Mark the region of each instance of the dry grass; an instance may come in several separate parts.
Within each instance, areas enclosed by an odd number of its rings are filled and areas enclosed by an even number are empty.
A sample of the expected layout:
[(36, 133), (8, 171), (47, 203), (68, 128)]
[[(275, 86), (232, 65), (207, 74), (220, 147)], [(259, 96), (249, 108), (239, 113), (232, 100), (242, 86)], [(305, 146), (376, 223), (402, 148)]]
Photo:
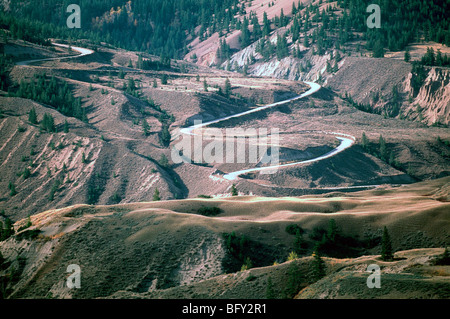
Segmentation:
[[(325, 258), (329, 277), (302, 291), (301, 297), (321, 297), (335, 298), (345, 296), (372, 298), (365, 290), (365, 268), (368, 263), (378, 263), (386, 277), (386, 291), (376, 297), (390, 296), (397, 285), (400, 290), (394, 296), (412, 296), (429, 288), (434, 296), (442, 296), (435, 288), (448, 279), (448, 268), (429, 265), (432, 257), (442, 253), (443, 249), (417, 249), (421, 247), (442, 247), (448, 241), (450, 225), (449, 204), (433, 199), (434, 192), (444, 190), (450, 179), (448, 178), (396, 188), (386, 188), (382, 193), (378, 190), (365, 191), (331, 197), (315, 195), (285, 198), (269, 198), (245, 196), (216, 199), (195, 199), (137, 203), (111, 206), (89, 206), (85, 205), (50, 211), (35, 215), (33, 220), (42, 232), (36, 240), (18, 242), (13, 240), (1, 244), (3, 256), (14, 259), (20, 245), (27, 256), (27, 267), (34, 270), (27, 275), (31, 280), (17, 284), (14, 297), (42, 297), (51, 289), (56, 297), (66, 295), (67, 291), (57, 285), (57, 277), (66, 265), (73, 263), (82, 265), (84, 282), (87, 288), (76, 292), (77, 298), (138, 296), (142, 297), (193, 298), (264, 298), (266, 281), (270, 275), (275, 283), (286, 283), (289, 263), (284, 263), (293, 248), (294, 236), (288, 234), (285, 229), (289, 224), (299, 224), (304, 230), (308, 245), (306, 256), (311, 254), (314, 242), (308, 238), (315, 227), (326, 228), (330, 219), (334, 219), (343, 235), (361, 239), (379, 234), (382, 227), (387, 226), (392, 238), (394, 249), (398, 250), (392, 263), (379, 261), (379, 246), (365, 251), (365, 255), (357, 258)], [(246, 252), (258, 268), (223, 276), (229, 258), (223, 234), (233, 232), (239, 237), (243, 235), (250, 241)], [(298, 264), (305, 279), (302, 288), (311, 284), (311, 257), (302, 258), (292, 261)], [(214, 217), (199, 216), (196, 211), (202, 207), (219, 207), (224, 212)], [(407, 290), (407, 284), (417, 282), (417, 288)], [(327, 294), (338, 284), (342, 289)], [(281, 296), (284, 284), (277, 288)], [(353, 286), (361, 280), (364, 285)], [(103, 282), (100, 287), (93, 282)]]

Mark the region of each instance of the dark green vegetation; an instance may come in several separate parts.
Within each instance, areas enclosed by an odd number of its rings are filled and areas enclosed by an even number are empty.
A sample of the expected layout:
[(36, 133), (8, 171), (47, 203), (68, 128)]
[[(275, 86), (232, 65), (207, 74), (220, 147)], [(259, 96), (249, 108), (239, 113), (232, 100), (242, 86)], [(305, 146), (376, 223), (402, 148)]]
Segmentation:
[[(288, 268), (288, 276), (286, 289), (283, 291), (282, 296), (283, 299), (292, 299), (298, 292), (302, 288), (302, 284), (304, 284), (304, 278), (302, 278), (301, 272), (298, 265), (294, 263), (290, 263), (289, 267)], [(274, 295), (273, 297), (272, 295), (270, 299), (274, 299)], [(270, 297), (269, 295), (268, 298)]]
[(15, 231), (14, 230), (12, 221), (8, 218), (6, 218), (5, 221), (5, 226), (0, 220), (0, 241), (6, 240), (7, 239), (13, 235), (14, 235)]
[[(56, 290), (52, 288), (65, 271), (68, 264), (82, 263), (85, 289), (73, 290), (73, 298), (125, 298), (129, 297), (156, 298), (307, 298), (372, 297), (365, 283), (369, 275), (365, 270), (368, 264), (381, 262), (380, 253), (393, 256), (382, 263), (383, 279), (382, 289), (376, 289), (376, 297), (431, 297), (449, 296), (439, 290), (447, 285), (448, 269), (439, 265), (448, 262), (448, 251), (430, 247), (446, 247), (447, 238), (446, 202), (436, 198), (448, 183), (449, 177), (439, 181), (425, 182), (399, 188), (369, 190), (346, 195), (337, 192), (314, 198), (307, 197), (295, 207), (298, 212), (317, 212), (307, 218), (276, 220), (260, 223), (255, 222), (282, 210), (293, 210), (292, 202), (284, 199), (263, 202), (241, 198), (151, 202), (109, 206), (76, 205), (68, 208), (50, 211), (23, 219), (15, 226), (22, 229), (4, 242), (1, 251), (8, 266), (0, 272), (0, 276), (9, 276), (13, 265), (17, 270), (16, 256), (27, 256), (26, 277), (22, 274), (14, 285), (8, 279), (7, 286), (11, 289), (6, 298), (60, 298), (66, 294), (66, 287)], [(222, 218), (206, 218), (195, 213), (202, 207), (218, 207), (224, 211)], [(303, 253), (296, 253), (294, 249), (298, 236), (308, 244)], [(392, 243), (383, 236), (383, 225), (387, 227)], [(98, 263), (104, 266), (101, 272), (96, 271)], [(151, 194), (160, 185), (156, 185), (147, 192)], [(2, 220), (9, 214), (0, 212)], [(429, 289), (433, 295), (422, 294)], [(44, 217), (48, 219), (46, 224), (41, 223)], [(329, 258), (338, 255), (346, 258)], [(359, 257), (353, 261), (349, 256)]]
[[(353, 258), (361, 256), (365, 254), (370, 254), (373, 249), (380, 251), (383, 260), (392, 260), (394, 252), (390, 238), (385, 235), (381, 236), (382, 230), (372, 234), (367, 234), (362, 240), (356, 236), (344, 234), (334, 219), (330, 219), (327, 228), (315, 227), (308, 232), (308, 236), (304, 236), (305, 231), (297, 224), (291, 224), (286, 227), (286, 232), (294, 236), (292, 246), (294, 250), (288, 260), (306, 256), (312, 253), (314, 259), (312, 273), (312, 280), (316, 281), (325, 275), (324, 263), (320, 256), (339, 258)], [(228, 251), (232, 257), (232, 262), (226, 265), (227, 271), (237, 271), (239, 267), (239, 263), (245, 265), (247, 258), (256, 266), (266, 266), (271, 264), (275, 260), (284, 260), (286, 256), (281, 256), (275, 251), (269, 252), (261, 243), (254, 241), (244, 235), (238, 236), (233, 232), (224, 235), (226, 246)], [(260, 258), (265, 254), (268, 254), (266, 260)]]
[(287, 226), (286, 225), (285, 231), (289, 234), (294, 235), (298, 232), (300, 232), (302, 235), (304, 232), (304, 230), (297, 224), (291, 224)]
[(234, 196), (238, 196), (238, 191), (235, 185), (236, 184), (232, 184), (231, 189), (231, 195)]
[(6, 261), (0, 253), (0, 271), (5, 270), (5, 274), (0, 276), (0, 299), (5, 299), (11, 293), (13, 285), (18, 282), (22, 274), (26, 264), (26, 258), (22, 256), (18, 256), (14, 261), (10, 262), (11, 261)]
[(376, 247), (380, 244), (381, 240), (380, 236), (372, 235), (362, 239), (355, 236), (344, 234), (333, 218), (329, 220), (328, 228), (314, 227), (308, 237), (313, 241), (314, 251), (317, 254), (338, 258), (347, 258), (360, 256), (368, 252), (368, 250)]
[[(67, 82), (57, 79), (54, 77), (49, 78), (45, 74), (39, 75), (37, 73), (31, 81), (22, 80), (16, 90), (10, 90), (10, 95), (29, 99), (52, 106), (64, 115), (77, 118), (84, 121), (87, 121), (85, 109), (81, 105), (81, 98), (75, 98), (71, 91)], [(52, 125), (46, 123), (43, 128), (51, 131)], [(31, 116), (31, 119), (35, 121), (35, 117)]]
[(381, 256), (382, 260), (387, 261), (391, 261), (394, 257), (393, 251), (392, 244), (389, 233), (385, 225), (383, 232), (382, 243), (381, 252)]
[[(400, 171), (402, 171), (414, 178), (418, 180), (419, 178), (415, 176), (415, 172), (412, 168), (411, 163), (407, 162), (400, 162), (397, 157), (396, 152), (391, 145), (390, 147), (382, 135), (379, 136), (377, 143), (369, 140), (364, 132), (363, 132), (360, 143), (361, 146), (365, 151), (378, 158)], [(441, 142), (438, 138), (437, 142)]]
[(420, 61), (414, 61), (412, 64), (412, 68), (411, 86), (413, 89), (413, 95), (416, 96), (428, 75), (428, 69), (424, 66), (441, 66), (448, 67), (450, 64), (450, 59), (446, 54), (442, 54), (439, 49), (435, 54), (434, 48), (428, 47), (426, 53), (422, 57)]
[(276, 252), (273, 248), (252, 239), (251, 239), (244, 235), (238, 235), (234, 232), (223, 234), (225, 241), (225, 246), (227, 250), (227, 256), (223, 261), (223, 267), (226, 273), (237, 272), (235, 271), (246, 270), (255, 267), (259, 267), (271, 265)]
[[(243, 47), (265, 37), (272, 31), (272, 27), (282, 27), (293, 21), (288, 32), (292, 34), (293, 42), (299, 41), (307, 47), (314, 46), (314, 53), (321, 55), (328, 49), (340, 47), (360, 37), (367, 42), (366, 48), (373, 52), (374, 57), (382, 57), (386, 48), (392, 51), (402, 50), (410, 43), (420, 38), (450, 45), (449, 19), (445, 18), (450, 10), (448, 1), (392, 0), (378, 0), (371, 2), (380, 5), (382, 28), (369, 29), (366, 24), (368, 2), (361, 0), (340, 0), (327, 10), (320, 10), (319, 4), (305, 6), (300, 3), (292, 7), (293, 17), (288, 17), (282, 11), (271, 20), (264, 16), (263, 21), (259, 21), (253, 13), (241, 20), (236, 17), (246, 13), (247, 2), (235, 0), (206, 0), (199, 2), (195, 0), (178, 1), (174, 0), (137, 0), (130, 2), (123, 0), (104, 1), (100, 0), (82, 0), (78, 2), (82, 10), (80, 29), (69, 29), (66, 25), (68, 14), (66, 10), (68, 3), (55, 0), (46, 1), (44, 10), (36, 10), (33, 1), (24, 2), (12, 1), (9, 12), (0, 13), (0, 24), (7, 27), (13, 37), (44, 45), (49, 45), (48, 38), (53, 37), (68, 39), (88, 39), (98, 44), (102, 41), (127, 49), (143, 51), (166, 57), (179, 58), (188, 52), (187, 44), (189, 39), (199, 36), (201, 41), (217, 31), (221, 36), (234, 30), (241, 30), (240, 42)], [(231, 51), (223, 42), (219, 49), (219, 60), (223, 61), (229, 58)], [(287, 55), (282, 35), (276, 50), (277, 56), (281, 58)], [(141, 64), (141, 68), (158, 68), (162, 66), (149, 62)], [(267, 43), (262, 45), (261, 52), (272, 51), (276, 48)], [(346, 10), (342, 16), (336, 13), (341, 8)], [(310, 36), (300, 38), (308, 31)]]
[[(367, 1), (357, 0), (338, 0), (337, 6), (333, 5), (326, 10), (321, 10), (318, 4), (310, 4), (302, 11), (303, 7), (299, 4), (297, 8), (293, 8), (292, 24), (286, 35), (291, 34), (293, 43), (301, 43), (304, 47), (313, 47), (313, 54), (323, 55), (326, 51), (334, 48), (340, 50), (346, 45), (356, 40), (367, 41), (365, 47), (375, 57), (383, 57), (385, 50), (396, 51), (403, 50), (409, 43), (417, 41), (422, 38), (426, 41), (434, 41), (448, 45), (450, 44), (449, 20), (445, 19), (450, 9), (448, 2), (444, 3), (432, 1), (406, 0), (397, 1), (391, 0), (380, 0), (370, 2), (380, 6), (382, 27), (371, 29), (367, 27), (366, 21), (369, 15), (366, 11), (368, 5)], [(263, 39), (257, 50), (265, 59), (276, 52), (277, 57), (281, 59), (287, 55), (284, 49), (286, 40), (283, 36), (279, 36), (276, 48)], [(273, 21), (279, 21), (279, 27), (284, 25), (290, 20), (282, 14)], [(300, 57), (302, 53), (297, 50), (292, 50), (293, 57)], [(345, 9), (343, 14), (337, 14), (341, 9)]]
[(187, 52), (186, 43), (186, 35), (194, 35), (194, 30), (197, 26), (201, 26), (198, 35), (202, 38), (213, 32), (229, 28), (236, 23), (235, 15), (243, 9), (243, 5), (238, 5), (239, 0), (210, 0), (199, 2), (195, 0), (180, 1), (174, 0), (138, 0), (130, 2), (123, 0), (104, 1), (100, 0), (82, 0), (78, 2), (82, 11), (80, 29), (69, 29), (66, 25), (66, 21), (69, 15), (65, 10), (70, 3), (53, 0), (46, 2), (44, 10), (36, 10), (36, 5), (33, 1), (22, 3), (13, 1), (10, 6), (10, 12), (0, 14), (0, 24), (9, 26), (13, 36), (19, 38), (25, 38), (32, 42), (44, 44), (47, 37), (58, 37), (66, 39), (75, 39), (86, 38), (96, 43), (105, 41), (116, 46), (132, 50), (146, 51), (153, 54), (177, 58)]
[(6, 55), (0, 54), (0, 89), (6, 91), (7, 89), (10, 84), (9, 76), (9, 72), (12, 66), (12, 62)]
[[(3, 274), (0, 275), (0, 299), (5, 299), (11, 292), (11, 287), (19, 280), (24, 268), (26, 264), (26, 258), (18, 255), (14, 261), (7, 261), (0, 252), (0, 270)], [(5, 226), (0, 220), (0, 242), (6, 240), (14, 235), (15, 241), (20, 241), (24, 239), (29, 240), (35, 239), (41, 231), (38, 229), (33, 229), (29, 230), (28, 228), (32, 226), (30, 216), (26, 224), (18, 229), (17, 234), (15, 234), (13, 224), (9, 218), (5, 218)], [(4, 211), (2, 211), (2, 216), (4, 215)]]
[(411, 81), (411, 85), (413, 89), (413, 93), (416, 97), (421, 87), (428, 75), (428, 71), (421, 63), (417, 62), (413, 62), (412, 64), (412, 68), (411, 72), (412, 74)]
[(421, 62), (423, 65), (430, 66), (449, 66), (450, 64), (450, 59), (446, 54), (442, 54), (440, 50), (439, 50), (435, 53), (433, 48), (428, 46), (426, 54), (421, 58)]
[(445, 248), (444, 253), (441, 255), (437, 256), (433, 262), (434, 265), (450, 265), (450, 255), (448, 249), (449, 248)]
[(153, 201), (159, 201), (160, 199), (160, 193), (158, 188), (155, 188), (155, 190), (153, 196)]
[(202, 207), (197, 210), (198, 215), (199, 214), (205, 216), (215, 216), (223, 212), (222, 211), (219, 207)]
[(368, 5), (368, 1), (354, 0), (339, 0), (337, 6), (349, 9), (348, 15), (343, 17), (339, 32), (345, 39), (351, 30), (363, 33), (363, 38), (367, 40), (367, 49), (373, 50), (375, 57), (380, 57), (384, 48), (387, 48), (392, 51), (398, 51), (404, 49), (409, 42), (417, 41), (420, 37), (424, 37), (425, 41), (433, 41), (445, 44), (450, 46), (450, 32), (449, 30), (450, 20), (446, 18), (450, 9), (450, 3), (447, 1), (441, 1), (401, 0), (397, 1), (391, 0), (376, 0), (369, 3), (380, 5), (382, 27), (378, 29), (367, 29), (366, 20), (369, 14), (365, 12)]
[(19, 241), (24, 240), (32, 240), (36, 238), (41, 232), (39, 229), (31, 229), (29, 230), (25, 230), (20, 233), (17, 234), (15, 238)]

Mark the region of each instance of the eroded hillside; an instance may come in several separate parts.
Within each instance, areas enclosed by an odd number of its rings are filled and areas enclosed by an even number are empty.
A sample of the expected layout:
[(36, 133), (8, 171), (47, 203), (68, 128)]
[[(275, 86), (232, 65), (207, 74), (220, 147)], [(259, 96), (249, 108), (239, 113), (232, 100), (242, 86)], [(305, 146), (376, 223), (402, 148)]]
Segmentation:
[[(224, 199), (195, 199), (102, 206), (78, 205), (37, 214), (14, 224), (15, 233), (1, 244), (3, 297), (14, 298), (95, 298), (99, 297), (180, 298), (266, 298), (267, 279), (271, 277), (276, 298), (293, 296), (303, 288), (298, 297), (331, 298), (342, 296), (355, 296), (364, 288), (366, 279), (364, 273), (367, 264), (376, 263), (389, 275), (385, 280), (424, 284), (405, 293), (399, 292), (397, 297), (410, 297), (422, 290), (432, 288), (432, 296), (448, 298), (444, 291), (438, 291), (439, 285), (448, 285), (448, 267), (430, 267), (434, 257), (444, 251), (440, 248), (403, 252), (399, 251), (428, 247), (444, 247), (450, 238), (449, 230), (449, 178), (395, 188), (385, 188), (348, 194), (335, 192), (327, 195), (279, 198), (239, 197)], [(384, 226), (388, 227), (397, 260), (385, 262), (379, 260), (382, 230)], [(322, 241), (319, 251), (326, 263), (327, 276), (317, 282), (312, 275), (312, 253)], [(70, 289), (66, 286), (67, 268), (71, 263), (81, 267), (81, 289)], [(299, 268), (301, 280), (293, 289), (286, 286), (290, 279), (292, 264)], [(322, 237), (332, 221), (336, 226), (334, 243), (324, 243)], [(373, 297), (390, 297), (391, 288), (377, 292)], [(302, 258), (291, 262), (285, 262), (292, 251)], [(301, 246), (296, 238), (296, 229), (301, 231)], [(349, 288), (358, 280), (358, 291)], [(334, 278), (339, 278), (341, 284), (336, 284)], [(369, 290), (364, 294), (371, 299)]]

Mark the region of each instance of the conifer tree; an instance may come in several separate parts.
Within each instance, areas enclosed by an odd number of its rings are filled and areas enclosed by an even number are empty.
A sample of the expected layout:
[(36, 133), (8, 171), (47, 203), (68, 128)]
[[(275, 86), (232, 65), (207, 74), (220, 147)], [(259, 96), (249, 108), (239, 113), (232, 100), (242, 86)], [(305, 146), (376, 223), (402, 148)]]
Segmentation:
[(263, 37), (267, 37), (270, 33), (271, 29), (270, 28), (270, 22), (269, 20), (266, 12), (264, 12), (263, 15), (263, 26), (262, 35)]
[(380, 58), (384, 57), (384, 48), (382, 43), (381, 40), (377, 40), (375, 43), (375, 45), (373, 51), (373, 57), (376, 58)]
[(119, 71), (118, 75), (119, 79), (124, 79), (125, 77), (125, 73), (123, 69), (121, 68)]
[(334, 219), (330, 219), (329, 222), (327, 236), (328, 240), (332, 242), (333, 243), (335, 242), (338, 235), (338, 229), (336, 223)]
[(140, 56), (139, 54), (137, 63), (136, 67), (139, 69), (143, 69), (143, 59), (141, 54)]
[(275, 294), (273, 286), (272, 277), (271, 279), (270, 275), (267, 281), (266, 290), (266, 299), (275, 299)]
[(250, 32), (248, 28), (249, 24), (249, 22), (246, 16), (244, 16), (243, 22), (241, 28), (241, 35), (239, 38), (240, 42), (242, 47), (247, 47), (250, 43)]
[(55, 132), (55, 130), (54, 119), (52, 115), (45, 112), (43, 118), (41, 122), (41, 127), (42, 129), (47, 131), (48, 132)]
[(145, 118), (144, 120), (143, 118), (142, 125), (143, 133), (145, 136), (149, 136), (150, 134), (150, 126)]
[(231, 191), (231, 195), (234, 196), (238, 196), (238, 192), (236, 187), (235, 184), (232, 184)]
[(404, 60), (405, 62), (409, 62), (411, 57), (410, 53), (408, 49), (406, 49), (404, 55)]
[(287, 42), (285, 35), (278, 35), (277, 38), (277, 43), (276, 47), (277, 59), (280, 60), (288, 56), (289, 52)]
[(284, 14), (284, 11), (282, 7), (281, 9), (279, 21), (280, 21), (280, 26), (282, 27), (286, 26), (286, 25), (288, 21), (288, 20)]
[(309, 36), (305, 33), (304, 39), (303, 42), (303, 46), (305, 47), (309, 47), (310, 45), (308, 37)]
[(33, 124), (37, 124), (38, 123), (37, 120), (37, 116), (35, 108), (33, 107), (29, 112), (28, 121)]
[(163, 85), (167, 85), (168, 81), (168, 75), (165, 73), (163, 73), (161, 79), (161, 84)]
[(69, 131), (69, 124), (66, 119), (64, 123), (64, 127), (63, 129), (64, 133), (68, 133)]
[(14, 235), (15, 232), (13, 224), (11, 220), (7, 217), (6, 216), (4, 228), (3, 227), (3, 223), (0, 222), (0, 231), (1, 229), (0, 236), (0, 241), (6, 240), (7, 239), (13, 235)]
[(295, 252), (298, 254), (303, 254), (305, 251), (305, 247), (304, 249), (305, 243), (303, 236), (299, 229), (296, 230), (294, 245)]
[(389, 261), (393, 259), (393, 251), (391, 239), (388, 231), (386, 226), (385, 225), (383, 232), (382, 240), (381, 255), (382, 260), (387, 261)]
[(300, 271), (298, 267), (295, 263), (296, 262), (291, 262), (288, 269), (288, 274), (286, 292), (286, 297), (289, 298), (293, 298), (299, 291), (301, 287), (301, 282), (302, 280)]
[(10, 181), (8, 185), (8, 187), (10, 191), (10, 196), (12, 197), (16, 195), (17, 193), (15, 186), (15, 184), (14, 183)]
[(225, 81), (225, 84), (224, 93), (227, 98), (229, 98), (231, 94), (231, 84), (229, 79), (228, 77)]
[(170, 132), (168, 128), (168, 125), (163, 125), (163, 126), (160, 137), (160, 141), (162, 145), (166, 147), (169, 146), (171, 140), (171, 136)]
[(26, 167), (23, 172), (22, 175), (23, 179), (26, 179), (31, 176), (31, 172), (29, 168), (27, 167)]
[(169, 162), (167, 156), (165, 154), (161, 154), (160, 161), (159, 159), (159, 164), (164, 168), (168, 168), (169, 166)]
[(380, 158), (386, 161), (387, 159), (387, 150), (386, 143), (382, 135), (380, 135), (379, 140), (379, 146)]
[(326, 274), (325, 268), (326, 269), (325, 263), (322, 259), (317, 250), (313, 254), (313, 264), (312, 262), (313, 270), (313, 277), (315, 281), (322, 279)]
[(155, 188), (155, 190), (153, 196), (153, 201), (160, 201), (160, 194), (158, 188)]
[(297, 9), (295, 5), (295, 2), (292, 3), (292, 8), (291, 12), (293, 16), (297, 13)]

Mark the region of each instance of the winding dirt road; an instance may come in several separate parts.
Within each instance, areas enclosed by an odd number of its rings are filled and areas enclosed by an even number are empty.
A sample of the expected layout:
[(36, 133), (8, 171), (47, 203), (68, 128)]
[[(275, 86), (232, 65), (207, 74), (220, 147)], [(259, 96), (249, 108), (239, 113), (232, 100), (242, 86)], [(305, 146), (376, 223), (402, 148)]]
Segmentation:
[[(330, 134), (335, 135), (340, 142), (340, 145), (328, 153), (312, 159), (301, 161), (285, 164), (281, 164), (264, 167), (260, 167), (242, 170), (228, 173), (223, 176), (226, 179), (231, 181), (237, 179), (239, 175), (253, 172), (269, 170), (274, 170), (280, 168), (303, 164), (315, 162), (334, 156), (339, 153), (352, 146), (356, 140), (354, 136), (342, 133), (334, 132), (318, 132), (322, 134)], [(213, 124), (225, 121), (233, 118), (237, 118), (243, 116), (287, 103), (304, 98), (316, 92), (322, 88), (319, 84), (312, 82), (304, 82), (310, 86), (309, 90), (298, 96), (282, 101), (270, 104), (236, 114), (207, 122), (180, 129), (180, 134), (193, 135), (200, 135), (193, 132), (194, 130), (203, 128)]]
[[(79, 58), (80, 57), (92, 54), (94, 51), (89, 49), (78, 47), (71, 46), (72, 50), (77, 51), (80, 53), (79, 55), (62, 57), (47, 58), (30, 60), (22, 61), (16, 63), (17, 65), (26, 66), (32, 63), (46, 61), (58, 60), (67, 59)], [(52, 45), (60, 47), (68, 48), (70, 46), (64, 44), (52, 43)]]
[[(226, 179), (231, 181), (237, 179), (239, 175), (258, 171), (271, 170), (303, 164), (315, 162), (334, 156), (352, 146), (356, 140), (355, 137), (347, 134), (335, 132), (318, 132), (322, 134), (330, 134), (335, 135), (340, 142), (340, 145), (328, 153), (312, 159), (285, 164), (281, 164), (264, 167), (260, 167), (242, 170), (228, 173), (223, 176)], [(213, 124), (240, 117), (284, 104), (307, 97), (321, 89), (319, 84), (312, 82), (304, 82), (310, 86), (310, 89), (298, 96), (282, 101), (277, 102), (239, 113), (217, 119), (207, 122), (180, 129), (178, 133), (188, 135), (200, 135), (193, 132), (194, 130), (203, 128)], [(69, 59), (77, 58), (95, 53), (94, 51), (89, 49), (72, 46), (72, 50), (80, 52), (80, 55), (61, 57), (38, 59), (23, 61), (17, 63), (17, 65), (26, 66), (32, 63), (45, 61)], [(52, 45), (67, 48), (70, 46), (64, 44), (52, 43)]]

